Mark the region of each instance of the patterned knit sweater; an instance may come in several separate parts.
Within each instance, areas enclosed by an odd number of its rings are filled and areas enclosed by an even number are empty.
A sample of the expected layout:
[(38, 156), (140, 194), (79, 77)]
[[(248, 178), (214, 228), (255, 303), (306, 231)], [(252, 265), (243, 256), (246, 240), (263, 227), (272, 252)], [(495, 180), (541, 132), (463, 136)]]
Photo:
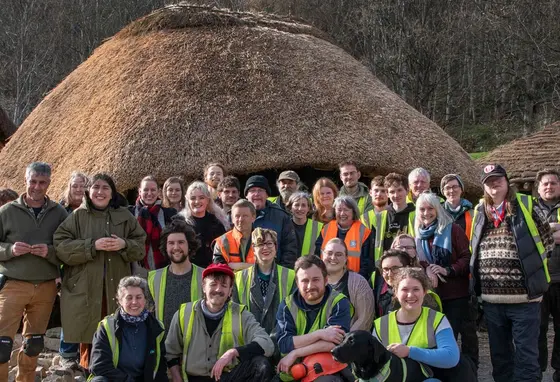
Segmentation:
[[(508, 224), (506, 218), (496, 229), (491, 221), (487, 222), (480, 242), (478, 258), (482, 300), (491, 303), (515, 303), (538, 302), (542, 297), (532, 300), (528, 300), (525, 278), (519, 257), (517, 245), (512, 231)], [(543, 244), (548, 251), (552, 250), (553, 241), (549, 227), (541, 221), (537, 214), (533, 210), (533, 216)]]

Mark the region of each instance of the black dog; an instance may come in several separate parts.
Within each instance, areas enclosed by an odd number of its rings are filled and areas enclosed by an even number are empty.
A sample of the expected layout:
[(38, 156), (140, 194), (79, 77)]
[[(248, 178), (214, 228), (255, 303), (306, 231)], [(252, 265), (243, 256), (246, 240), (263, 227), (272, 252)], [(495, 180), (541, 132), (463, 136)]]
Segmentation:
[(342, 343), (337, 346), (331, 351), (333, 356), (338, 362), (350, 364), (355, 376), (362, 380), (366, 381), (378, 375), (382, 370), (385, 365), (389, 363), (389, 368), (390, 374), (386, 380), (393, 382), (420, 382), (432, 376), (430, 368), (415, 361), (408, 358), (401, 359), (390, 352), (374, 337), (369, 332), (360, 330), (352, 332), (347, 335)]

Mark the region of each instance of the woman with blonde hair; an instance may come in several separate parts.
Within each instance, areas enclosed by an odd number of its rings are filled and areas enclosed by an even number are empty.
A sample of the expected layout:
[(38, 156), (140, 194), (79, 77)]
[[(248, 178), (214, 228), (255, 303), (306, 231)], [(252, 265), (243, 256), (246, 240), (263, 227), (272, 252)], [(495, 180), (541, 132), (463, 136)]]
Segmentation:
[(315, 211), (312, 216), (312, 219), (323, 223), (327, 223), (335, 218), (334, 203), (335, 198), (338, 196), (338, 189), (334, 182), (328, 178), (324, 177), (319, 179), (318, 179), (313, 188), (312, 194), (315, 206)]
[(227, 217), (221, 208), (216, 205), (206, 184), (200, 181), (195, 181), (188, 186), (186, 193), (186, 202), (185, 207), (180, 213), (195, 230), (201, 242), (201, 247), (197, 250), (196, 254), (191, 260), (193, 264), (205, 268), (212, 263), (213, 254), (212, 247), (213, 241), (228, 231), (230, 227)]
[(70, 213), (74, 210), (78, 208), (82, 203), (86, 187), (88, 181), (88, 177), (83, 172), (75, 171), (71, 173), (69, 181), (62, 198), (59, 203), (61, 205)]
[(185, 188), (183, 180), (179, 177), (174, 176), (167, 179), (163, 185), (162, 200), (162, 206), (166, 208), (175, 208), (178, 212), (185, 207)]

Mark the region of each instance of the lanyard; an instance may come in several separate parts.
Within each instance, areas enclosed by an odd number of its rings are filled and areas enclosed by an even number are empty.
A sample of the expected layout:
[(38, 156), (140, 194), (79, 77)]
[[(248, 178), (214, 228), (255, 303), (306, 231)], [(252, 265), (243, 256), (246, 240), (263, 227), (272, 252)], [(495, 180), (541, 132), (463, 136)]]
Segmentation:
[(491, 207), (493, 219), (493, 225), (494, 223), (495, 228), (498, 228), (503, 221), (505, 217), (507, 208), (507, 205), (505, 201), (504, 201), (502, 205), (502, 210), (500, 214), (497, 209), (493, 206)]

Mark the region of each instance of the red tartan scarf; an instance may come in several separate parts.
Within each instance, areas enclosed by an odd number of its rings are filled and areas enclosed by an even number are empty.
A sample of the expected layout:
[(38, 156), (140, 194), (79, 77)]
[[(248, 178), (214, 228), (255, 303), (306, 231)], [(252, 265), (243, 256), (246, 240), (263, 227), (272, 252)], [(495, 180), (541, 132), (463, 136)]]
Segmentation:
[(162, 228), (159, 223), (158, 216), (161, 210), (162, 201), (158, 199), (151, 207), (144, 205), (139, 196), (136, 202), (137, 219), (141, 227), (143, 228), (147, 235), (145, 243), (145, 249), (146, 255), (142, 263), (145, 268), (149, 270), (154, 270), (149, 266), (148, 255), (151, 246), (155, 266), (155, 270), (163, 267), (168, 264), (165, 258), (162, 254), (159, 247)]

